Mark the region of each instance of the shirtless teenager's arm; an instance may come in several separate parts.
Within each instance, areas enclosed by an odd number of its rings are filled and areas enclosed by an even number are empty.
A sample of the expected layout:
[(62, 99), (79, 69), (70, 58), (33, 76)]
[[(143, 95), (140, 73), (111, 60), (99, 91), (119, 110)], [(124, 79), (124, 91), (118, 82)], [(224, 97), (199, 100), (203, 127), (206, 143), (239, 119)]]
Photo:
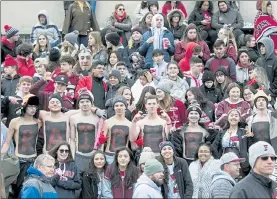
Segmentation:
[(142, 117), (142, 113), (140, 112), (136, 114), (133, 119), (131, 125), (129, 140), (132, 142), (136, 141), (141, 131), (141, 121), (139, 121)]
[(70, 118), (70, 145), (73, 159), (75, 159), (76, 147), (76, 132), (75, 119), (72, 115)]
[(9, 125), (7, 138), (3, 146), (2, 145), (1, 153), (6, 153), (8, 150), (13, 137), (16, 130), (17, 118), (13, 119), (12, 119)]

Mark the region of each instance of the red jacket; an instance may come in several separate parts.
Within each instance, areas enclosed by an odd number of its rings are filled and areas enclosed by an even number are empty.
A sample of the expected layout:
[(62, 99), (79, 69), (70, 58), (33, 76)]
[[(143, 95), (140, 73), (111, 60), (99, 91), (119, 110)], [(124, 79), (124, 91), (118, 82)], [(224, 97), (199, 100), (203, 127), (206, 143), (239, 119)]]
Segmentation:
[(24, 60), (21, 56), (17, 56), (17, 60), (16, 58), (18, 65), (18, 74), (20, 74), (22, 76), (28, 76), (33, 77), (36, 71), (35, 72), (35, 68), (34, 63), (32, 59), (28, 59), (28, 60), (27, 62), (25, 58)]
[[(90, 91), (92, 91), (93, 87), (93, 83), (92, 79), (93, 80), (92, 76), (86, 76), (82, 78), (79, 81), (75, 90), (75, 94), (74, 98), (77, 99), (79, 95), (78, 92), (79, 90), (83, 88), (87, 88)], [(107, 85), (103, 80), (102, 82), (105, 90), (105, 94), (108, 90), (108, 89)]]
[[(187, 111), (186, 107), (183, 102), (179, 100), (175, 100), (175, 102), (173, 106), (170, 108), (176, 108), (176, 110), (171, 110), (167, 112), (171, 120), (172, 125), (174, 125), (174, 121), (177, 121), (175, 127), (178, 128), (182, 126), (187, 123)], [(160, 112), (160, 108), (159, 107), (158, 112)]]
[[(186, 42), (182, 41), (178, 43), (177, 43), (175, 47), (175, 50), (174, 59), (178, 62), (186, 56), (186, 51), (187, 47), (190, 42), (186, 44), (184, 43)], [(205, 63), (210, 57), (210, 50), (206, 42), (204, 41), (200, 41), (196, 43), (202, 47), (203, 56), (202, 59)], [(195, 43), (194, 41), (193, 43)]]
[[(186, 54), (182, 57), (184, 57), (179, 63), (180, 68), (182, 72), (186, 72), (190, 70), (190, 60), (192, 56), (193, 51), (196, 46), (198, 46), (198, 44), (193, 42), (189, 42), (186, 47), (187, 47), (185, 53)], [(185, 44), (181, 44), (182, 47)], [(176, 50), (175, 54), (177, 52)], [(182, 43), (184, 42), (179, 42)]]
[(245, 122), (247, 118), (251, 115), (251, 108), (249, 103), (241, 99), (239, 99), (237, 103), (233, 104), (232, 105), (229, 99), (230, 98), (227, 98), (219, 103), (216, 110), (215, 115), (216, 113), (217, 122), (216, 120), (217, 125), (218, 125), (223, 128), (227, 123), (228, 118), (226, 117), (228, 116), (222, 117), (223, 118), (219, 119), (223, 114), (228, 114), (228, 112), (232, 109), (239, 109), (241, 114), (242, 121), (244, 121)]
[[(68, 77), (69, 81), (68, 85), (74, 85), (75, 87), (75, 89), (77, 85), (79, 80), (79, 76), (75, 74), (72, 74), (69, 78), (67, 74), (63, 73), (61, 73), (60, 68), (58, 68), (54, 70), (52, 74), (52, 79), (55, 80), (58, 75), (63, 75)], [(54, 81), (50, 81), (45, 87), (43, 90), (45, 92), (54, 92)]]
[(237, 62), (237, 53), (235, 48), (233, 44), (231, 43), (229, 43), (225, 49), (226, 52), (225, 52), (229, 57), (233, 59), (236, 64)]
[[(165, 3), (162, 9), (162, 13), (165, 15), (167, 15), (172, 9), (171, 3)], [(182, 11), (184, 15), (185, 18), (187, 18), (187, 12), (183, 4), (181, 3), (180, 3), (177, 8), (178, 9)]]

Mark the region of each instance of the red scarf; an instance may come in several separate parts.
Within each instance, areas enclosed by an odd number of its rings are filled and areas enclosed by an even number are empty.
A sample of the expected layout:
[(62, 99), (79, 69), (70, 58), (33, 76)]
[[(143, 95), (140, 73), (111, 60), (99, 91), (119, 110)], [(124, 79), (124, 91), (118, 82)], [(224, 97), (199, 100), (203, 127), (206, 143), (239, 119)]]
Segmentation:
[(121, 23), (126, 17), (127, 16), (125, 11), (123, 15), (123, 16), (116, 15), (118, 14), (115, 12), (113, 14), (117, 21), (117, 22)]
[(246, 85), (250, 86), (258, 82), (254, 79), (250, 80), (249, 83), (248, 81)]
[(259, 11), (256, 16), (254, 22), (254, 36), (256, 41), (259, 41), (263, 35), (265, 31), (266, 31), (271, 28), (276, 28), (277, 26), (277, 21), (273, 18), (268, 15), (265, 14), (260, 11)]
[(238, 61), (237, 64), (240, 68), (249, 68), (250, 67), (250, 63), (245, 66), (240, 63), (240, 61)]

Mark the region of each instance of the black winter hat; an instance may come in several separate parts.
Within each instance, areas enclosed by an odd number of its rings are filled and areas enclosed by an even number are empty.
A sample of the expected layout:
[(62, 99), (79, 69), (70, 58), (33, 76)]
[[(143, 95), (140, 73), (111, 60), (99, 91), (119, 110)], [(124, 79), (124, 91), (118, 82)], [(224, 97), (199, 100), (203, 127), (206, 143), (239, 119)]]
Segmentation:
[(214, 81), (214, 73), (210, 71), (206, 70), (203, 74), (202, 78), (202, 82), (204, 83), (208, 81)]
[(221, 72), (226, 76), (229, 76), (229, 74), (225, 68), (224, 66), (220, 66), (215, 73), (215, 74), (220, 71)]
[(108, 41), (115, 46), (118, 46), (120, 42), (120, 36), (117, 34), (119, 33), (113, 32), (109, 33), (106, 35), (106, 40)]
[(113, 71), (109, 74), (109, 78), (113, 76), (116, 77), (120, 82), (121, 77), (120, 72), (117, 70), (111, 70)]
[(61, 95), (59, 93), (55, 93), (53, 94), (49, 97), (49, 101), (54, 98), (60, 101), (60, 102), (63, 107), (63, 101)]
[(58, 61), (60, 59), (61, 55), (59, 49), (58, 49), (54, 47), (55, 48), (50, 49), (49, 54), (49, 61), (54, 62)]

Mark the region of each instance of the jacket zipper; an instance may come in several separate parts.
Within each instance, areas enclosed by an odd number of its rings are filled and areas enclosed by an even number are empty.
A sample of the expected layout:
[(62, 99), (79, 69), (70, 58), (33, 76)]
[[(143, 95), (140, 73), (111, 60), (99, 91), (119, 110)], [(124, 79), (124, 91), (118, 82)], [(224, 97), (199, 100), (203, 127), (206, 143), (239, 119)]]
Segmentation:
[(125, 194), (124, 185), (124, 177), (126, 176), (123, 176), (121, 177), (122, 181), (122, 186), (123, 198), (125, 198)]

